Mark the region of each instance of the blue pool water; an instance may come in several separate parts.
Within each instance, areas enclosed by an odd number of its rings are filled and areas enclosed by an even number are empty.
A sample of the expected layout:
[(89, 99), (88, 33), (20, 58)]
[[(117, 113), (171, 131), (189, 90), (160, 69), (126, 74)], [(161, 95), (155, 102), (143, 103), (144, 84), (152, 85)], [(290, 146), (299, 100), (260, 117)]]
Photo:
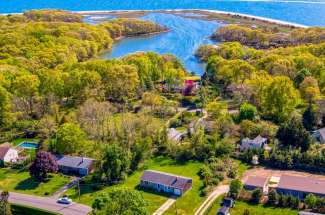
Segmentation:
[(203, 74), (204, 69), (204, 65), (198, 62), (194, 55), (194, 53), (201, 44), (209, 44), (214, 43), (208, 38), (221, 24), (213, 21), (209, 21), (187, 18), (170, 14), (158, 13), (149, 13), (140, 19), (149, 20), (168, 27), (171, 31), (166, 33), (162, 33), (157, 35), (146, 37), (127, 38), (115, 44), (112, 51), (103, 56), (106, 58), (115, 58), (139, 51), (153, 51), (162, 54), (173, 54), (179, 58), (185, 66), (188, 71), (198, 74)]
[(30, 142), (24, 141), (26, 142), (23, 142), (17, 146), (22, 148), (37, 149), (39, 145), (39, 144), (31, 142)]
[(21, 12), (32, 9), (53, 8), (63, 9), (77, 11), (106, 10), (134, 10), (145, 9), (149, 10), (162, 9), (200, 9), (219, 10), (246, 14), (282, 20), (307, 25), (325, 26), (325, 0), (0, 0), (0, 13), (8, 13)]

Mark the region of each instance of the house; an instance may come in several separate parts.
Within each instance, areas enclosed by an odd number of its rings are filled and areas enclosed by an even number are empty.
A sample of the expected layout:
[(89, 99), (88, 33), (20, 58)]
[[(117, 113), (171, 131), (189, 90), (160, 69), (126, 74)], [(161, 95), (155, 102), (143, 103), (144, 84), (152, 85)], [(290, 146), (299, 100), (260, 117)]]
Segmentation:
[(175, 128), (169, 128), (167, 132), (168, 133), (167, 135), (170, 140), (176, 141), (180, 141), (185, 137), (187, 133), (186, 131), (182, 132), (177, 131)]
[(263, 138), (262, 136), (258, 135), (255, 139), (245, 138), (241, 141), (240, 150), (243, 151), (249, 149), (261, 149), (267, 147), (267, 138)]
[(300, 210), (299, 215), (322, 215), (319, 213), (314, 213), (305, 211), (301, 211)]
[(74, 174), (82, 176), (84, 176), (88, 175), (91, 171), (93, 166), (94, 160), (89, 158), (73, 156), (58, 155), (56, 156), (55, 157), (58, 165), (59, 171), (60, 171), (65, 174)]
[(268, 192), (268, 181), (269, 181), (267, 177), (257, 176), (249, 176), (244, 183), (244, 189), (249, 190), (261, 189), (263, 192), (263, 193), (267, 194)]
[(174, 195), (179, 196), (183, 195), (186, 191), (192, 188), (192, 179), (181, 176), (176, 175), (158, 171), (150, 170), (146, 170), (141, 177), (140, 187), (154, 190), (158, 192), (162, 192), (169, 193)]
[(184, 85), (182, 91), (182, 93), (184, 96), (195, 95), (198, 89), (199, 89), (199, 86), (200, 78), (195, 76), (193, 77), (189, 77), (184, 81)]
[(292, 195), (299, 198), (300, 199), (304, 199), (307, 195), (311, 193), (318, 196), (323, 197), (325, 197), (325, 180), (323, 179), (319, 179), (308, 177), (298, 176), (286, 175), (282, 175), (279, 182), (278, 186), (276, 187), (276, 191), (283, 194), (288, 195)]
[(0, 145), (0, 161), (5, 162), (3, 163), (15, 162), (19, 159), (18, 152), (16, 149), (12, 148), (10, 144), (9, 143), (5, 143), (5, 144)]
[(324, 144), (325, 142), (325, 127), (323, 128), (322, 128), (318, 130), (315, 131), (312, 135), (316, 141), (321, 142), (319, 143)]

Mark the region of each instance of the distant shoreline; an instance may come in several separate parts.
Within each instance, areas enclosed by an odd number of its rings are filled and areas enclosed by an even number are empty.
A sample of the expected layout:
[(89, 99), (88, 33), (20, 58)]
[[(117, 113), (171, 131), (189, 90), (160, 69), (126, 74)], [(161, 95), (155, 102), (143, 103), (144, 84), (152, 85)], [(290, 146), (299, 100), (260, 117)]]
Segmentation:
[(274, 19), (264, 17), (245, 14), (239, 13), (230, 12), (215, 10), (194, 9), (167, 9), (163, 10), (118, 10), (88, 11), (70, 11), (72, 12), (84, 15), (101, 14), (121, 13), (136, 12), (145, 12), (143, 13), (154, 12), (192, 12), (194, 11), (199, 13), (201, 12), (216, 13), (214, 14), (228, 15), (232, 16), (235, 15), (244, 18), (256, 19), (257, 20), (267, 22), (271, 24), (276, 24), (284, 26), (290, 26), (302, 28), (307, 28), (311, 26), (309, 26), (296, 23), (290, 22)]
[[(270, 23), (271, 24), (275, 24), (285, 26), (289, 26), (301, 28), (307, 28), (311, 26), (309, 26), (296, 23), (279, 20), (275, 19), (258, 16), (251, 15), (239, 13), (231, 12), (216, 10), (193, 9), (166, 9), (162, 10), (161, 9), (157, 10), (104, 10), (78, 11), (69, 11), (73, 13), (77, 13), (83, 15), (102, 14), (121, 13), (142, 12), (146, 13), (151, 12), (193, 12), (193, 11), (198, 13), (202, 12), (203, 13), (212, 13), (216, 14), (234, 16), (238, 16), (244, 18), (256, 19), (256, 20)], [(23, 14), (21, 13), (3, 13), (2, 15), (19, 14)]]

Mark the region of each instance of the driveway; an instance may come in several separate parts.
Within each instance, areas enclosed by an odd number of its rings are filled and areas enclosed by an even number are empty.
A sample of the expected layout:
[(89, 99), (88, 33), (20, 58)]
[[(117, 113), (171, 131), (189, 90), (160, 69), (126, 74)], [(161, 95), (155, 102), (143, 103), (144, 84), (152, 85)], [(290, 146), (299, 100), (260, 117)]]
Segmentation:
[(177, 197), (170, 197), (162, 206), (155, 211), (152, 215), (161, 215), (169, 209), (175, 202)]
[(11, 192), (10, 191), (9, 202), (11, 203), (29, 206), (32, 207), (38, 208), (57, 213), (65, 215), (86, 215), (92, 211), (91, 207), (85, 205), (74, 203), (73, 203), (69, 205), (58, 204), (56, 199), (46, 197), (42, 197), (30, 195)]
[(205, 201), (204, 201), (195, 213), (194, 215), (204, 215), (204, 214), (206, 211), (217, 198), (221, 195), (228, 192), (229, 190), (229, 186), (227, 185), (220, 185), (211, 193), (209, 195)]
[(77, 177), (74, 177), (70, 182), (61, 188), (52, 195), (51, 198), (57, 199), (61, 196), (69, 189), (75, 186), (76, 184), (77, 186), (78, 180), (79, 182), (81, 178)]

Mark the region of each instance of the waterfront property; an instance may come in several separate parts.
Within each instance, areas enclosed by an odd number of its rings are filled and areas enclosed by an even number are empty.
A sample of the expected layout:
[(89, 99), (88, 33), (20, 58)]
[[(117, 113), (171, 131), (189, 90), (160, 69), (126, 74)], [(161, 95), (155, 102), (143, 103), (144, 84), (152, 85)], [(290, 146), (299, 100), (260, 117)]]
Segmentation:
[(10, 144), (9, 143), (5, 143), (5, 144), (0, 145), (0, 161), (5, 162), (3, 163), (15, 162), (19, 159), (18, 152), (16, 149), (12, 148)]
[(146, 188), (154, 190), (158, 192), (163, 192), (179, 196), (183, 195), (186, 191), (192, 188), (192, 179), (181, 176), (176, 175), (158, 171), (152, 170), (146, 170), (141, 177), (141, 180), (140, 185), (142, 188)]
[(278, 186), (276, 188), (277, 192), (280, 193), (287, 195), (292, 195), (299, 198), (300, 199), (304, 199), (307, 195), (311, 193), (318, 196), (323, 197), (325, 197), (325, 180), (308, 177), (298, 176), (286, 175), (282, 175), (279, 182)]
[(240, 149), (242, 151), (249, 149), (261, 149), (267, 146), (267, 138), (263, 138), (262, 136), (258, 135), (256, 138), (252, 139), (248, 138), (244, 138), (241, 142)]
[(261, 189), (263, 192), (263, 193), (267, 194), (268, 192), (268, 181), (269, 181), (267, 177), (255, 176), (249, 176), (244, 183), (244, 189), (249, 190)]
[(325, 127), (323, 128), (322, 128), (318, 130), (315, 131), (312, 136), (313, 136), (315, 140), (322, 144), (324, 144), (325, 142)]
[(57, 164), (58, 162), (59, 171), (60, 171), (65, 174), (72, 174), (77, 175), (84, 176), (88, 175), (91, 171), (93, 167), (94, 160), (89, 158), (73, 156), (57, 155), (56, 158)]

